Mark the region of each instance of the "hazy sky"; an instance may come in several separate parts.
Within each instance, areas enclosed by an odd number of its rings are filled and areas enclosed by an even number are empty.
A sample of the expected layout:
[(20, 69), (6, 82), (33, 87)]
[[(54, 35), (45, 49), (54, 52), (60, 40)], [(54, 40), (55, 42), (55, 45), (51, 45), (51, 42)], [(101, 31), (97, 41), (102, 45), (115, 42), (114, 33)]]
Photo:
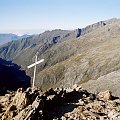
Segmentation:
[(0, 0), (0, 32), (8, 32), (20, 34), (27, 33), (38, 33), (45, 30), (58, 29), (75, 29), (79, 27), (84, 27), (87, 25), (98, 21), (107, 19), (115, 17), (120, 18), (120, 0)]

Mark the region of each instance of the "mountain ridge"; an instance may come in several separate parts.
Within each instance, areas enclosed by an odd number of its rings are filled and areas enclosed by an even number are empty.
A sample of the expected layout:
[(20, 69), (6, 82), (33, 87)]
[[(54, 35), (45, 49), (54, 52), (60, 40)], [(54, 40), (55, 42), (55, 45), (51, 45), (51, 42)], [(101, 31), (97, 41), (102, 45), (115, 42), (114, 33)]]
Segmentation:
[[(33, 36), (28, 37), (18, 41), (12, 42), (11, 42), (0, 47), (0, 57), (4, 58), (5, 59), (9, 59), (22, 66), (22, 68), (26, 69), (28, 75), (29, 74), (32, 78), (33, 74), (33, 69), (28, 70), (27, 71), (26, 66), (34, 62), (34, 56), (38, 51), (38, 58), (40, 59), (44, 58), (45, 62), (40, 65), (37, 66), (37, 72), (35, 85), (42, 88), (44, 90), (49, 88), (50, 87), (55, 87), (70, 86), (77, 83), (81, 84), (86, 84), (86, 86), (84, 85), (86, 87), (88, 86), (86, 83), (89, 81), (93, 81), (89, 84), (94, 84), (93, 80), (97, 81), (100, 77), (108, 74), (111, 72), (118, 71), (120, 68), (119, 62), (120, 58), (118, 53), (119, 49), (120, 27), (120, 19), (111, 19), (103, 22), (99, 22), (94, 24), (89, 27), (86, 27), (86, 31), (84, 35), (83, 34), (78, 37), (77, 34), (77, 29), (73, 31), (61, 30), (59, 29), (51, 31), (47, 31), (39, 35)], [(110, 89), (115, 95), (115, 90), (111, 87), (106, 87), (106, 85), (103, 85), (103, 88)], [(97, 90), (98, 92), (102, 89), (96, 87), (98, 86), (94, 86), (95, 88), (93, 92)], [(109, 78), (106, 83), (110, 84), (110, 86), (112, 86), (112, 82)], [(119, 92), (116, 96), (120, 96)], [(117, 89), (115, 85), (114, 89)], [(117, 80), (117, 82), (119, 78), (118, 76)]]

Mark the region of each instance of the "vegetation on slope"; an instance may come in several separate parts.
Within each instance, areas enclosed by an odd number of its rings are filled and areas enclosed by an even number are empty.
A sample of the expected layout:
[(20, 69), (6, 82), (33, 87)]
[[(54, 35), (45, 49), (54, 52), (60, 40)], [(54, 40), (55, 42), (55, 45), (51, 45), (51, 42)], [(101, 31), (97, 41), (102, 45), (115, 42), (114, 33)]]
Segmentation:
[[(76, 83), (80, 83), (78, 84), (84, 83), (84, 84), (89, 81), (96, 80), (100, 77), (108, 74), (112, 72), (117, 71), (120, 69), (120, 56), (119, 52), (120, 48), (119, 49), (120, 44), (119, 40), (120, 36), (120, 20), (118, 19), (113, 19), (107, 21), (101, 22), (91, 25), (88, 27), (86, 27), (86, 32), (79, 37), (75, 38), (75, 31), (63, 31), (61, 30), (47, 31), (44, 33), (36, 36), (32, 36), (28, 38), (20, 40), (21, 41), (12, 42), (0, 47), (0, 56), (6, 59), (11, 59), (20, 65), (24, 68), (28, 65), (34, 62), (34, 56), (38, 51), (38, 57), (39, 59), (44, 58), (45, 62), (40, 65), (38, 65), (37, 69), (36, 86), (46, 89), (52, 86), (52, 87), (59, 86), (70, 86)], [(33, 69), (30, 69), (32, 70), (26, 72), (32, 77), (33, 75)], [(107, 83), (112, 84), (112, 81), (108, 80)], [(104, 89), (107, 85), (103, 85)], [(108, 88), (112, 91), (112, 87)], [(54, 42), (55, 39), (58, 42)], [(99, 92), (99, 88), (97, 88), (98, 90)]]

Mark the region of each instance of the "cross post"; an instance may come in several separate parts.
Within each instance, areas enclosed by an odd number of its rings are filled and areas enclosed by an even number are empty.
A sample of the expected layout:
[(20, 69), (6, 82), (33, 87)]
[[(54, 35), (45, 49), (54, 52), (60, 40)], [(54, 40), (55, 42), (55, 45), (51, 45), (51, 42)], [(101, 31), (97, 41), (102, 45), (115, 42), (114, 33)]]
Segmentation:
[(45, 60), (43, 59), (42, 59), (39, 61), (37, 61), (37, 54), (35, 57), (35, 63), (31, 64), (32, 65), (27, 66), (28, 69), (32, 67), (34, 67), (34, 72), (32, 84), (32, 93), (34, 91), (35, 83), (36, 71), (36, 65), (39, 64)]

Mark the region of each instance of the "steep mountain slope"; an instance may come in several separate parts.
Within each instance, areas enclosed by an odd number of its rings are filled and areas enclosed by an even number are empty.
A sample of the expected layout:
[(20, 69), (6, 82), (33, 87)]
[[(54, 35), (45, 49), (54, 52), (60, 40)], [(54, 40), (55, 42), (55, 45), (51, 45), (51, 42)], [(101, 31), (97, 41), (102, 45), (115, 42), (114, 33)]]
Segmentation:
[[(84, 83), (84, 86), (87, 87), (87, 82), (92, 80), (97, 81), (100, 77), (108, 74), (112, 72), (117, 71), (119, 72), (120, 66), (119, 62), (120, 60), (119, 48), (120, 44), (120, 20), (118, 19), (110, 19), (112, 20), (102, 21), (92, 25), (87, 26), (86, 28), (78, 29), (74, 31), (56, 30), (51, 31), (47, 31), (39, 35), (29, 37), (18, 41), (12, 42), (11, 42), (0, 47), (0, 57), (12, 60), (20, 65), (24, 68), (28, 65), (32, 63), (34, 59), (34, 55), (38, 52), (38, 57), (39, 59), (44, 58), (45, 60), (44, 64), (39, 65), (37, 69), (36, 86), (41, 87), (44, 89), (46, 89), (52, 86), (52, 87), (63, 86), (70, 86), (76, 83), (80, 83), (78, 84)], [(113, 84), (114, 78), (114, 76), (112, 80), (108, 79), (106, 83), (107, 84), (111, 84), (106, 87), (106, 85), (102, 85), (104, 89), (108, 89), (112, 91), (114, 95), (115, 94), (115, 90), (114, 91), (112, 86)], [(32, 68), (28, 73), (31, 77), (32, 76), (33, 70)], [(117, 79), (116, 78), (116, 83), (120, 84), (119, 83), (119, 75)], [(95, 90), (100, 90), (102, 89), (98, 89), (96, 85), (95, 84), (94, 89)], [(114, 84), (114, 89), (118, 89), (117, 88)], [(120, 93), (117, 93), (117, 97), (119, 95), (120, 97)], [(90, 83), (93, 84), (93, 82)]]
[[(3, 45), (0, 48), (0, 57), (1, 57), (8, 60), (14, 60), (18, 58), (19, 60), (19, 56), (24, 56), (23, 58), (24, 60), (24, 58), (28, 52), (25, 53), (26, 50), (36, 53), (37, 50), (40, 53), (38, 54), (43, 54), (43, 52), (44, 52), (54, 45), (54, 44), (63, 42), (64, 41), (74, 39), (79, 36), (80, 37), (85, 35), (92, 31), (105, 26), (106, 25), (113, 24), (113, 23), (118, 21), (119, 20), (115, 18), (113, 19), (108, 20), (104, 21), (101, 21), (97, 23), (90, 25), (84, 28), (80, 29), (79, 28), (74, 31), (62, 30), (58, 29), (51, 31), (47, 31), (43, 33), (38, 35), (34, 35), (17, 41), (13, 41)], [(19, 63), (17, 60), (15, 61), (18, 63)], [(21, 63), (24, 64), (22, 61)], [(21, 61), (20, 59), (19, 61)], [(27, 57), (28, 59), (28, 56)]]
[[(97, 91), (98, 92), (103, 89), (105, 89), (103, 90), (109, 89), (115, 94), (120, 96), (119, 90), (118, 86), (120, 86), (119, 79), (120, 79), (118, 75), (118, 77), (114, 77), (115, 75), (109, 79), (105, 78), (103, 79), (107, 81), (100, 84), (100, 79), (98, 83), (99, 85), (98, 87), (97, 84), (97, 80), (95, 85), (93, 85), (94, 81), (96, 80), (100, 77), (104, 75), (108, 74), (114, 71), (118, 71), (120, 69), (120, 65), (119, 60), (120, 62), (120, 56), (119, 52), (120, 48), (119, 49), (120, 43), (120, 28), (119, 26), (120, 22), (116, 22), (116, 23), (109, 25), (104, 26), (104, 28), (99, 28), (86, 35), (82, 37), (78, 40), (73, 40), (69, 41), (69, 44), (74, 46), (75, 50), (75, 54), (68, 59), (55, 65), (43, 70), (44, 71), (39, 72), (38, 76), (37, 77), (36, 85), (40, 86), (40, 84), (44, 84), (46, 89), (46, 84), (47, 82), (48, 84), (47, 85), (52, 85), (54, 84), (58, 86), (62, 85), (66, 86), (70, 86), (73, 84), (78, 83), (82, 83), (86, 84), (84, 86), (93, 92)], [(95, 80), (89, 84), (83, 83), (86, 82), (91, 80)], [(68, 44), (65, 40), (64, 44)], [(89, 86), (93, 86), (93, 88), (91, 87)], [(117, 90), (118, 92), (115, 91)]]

